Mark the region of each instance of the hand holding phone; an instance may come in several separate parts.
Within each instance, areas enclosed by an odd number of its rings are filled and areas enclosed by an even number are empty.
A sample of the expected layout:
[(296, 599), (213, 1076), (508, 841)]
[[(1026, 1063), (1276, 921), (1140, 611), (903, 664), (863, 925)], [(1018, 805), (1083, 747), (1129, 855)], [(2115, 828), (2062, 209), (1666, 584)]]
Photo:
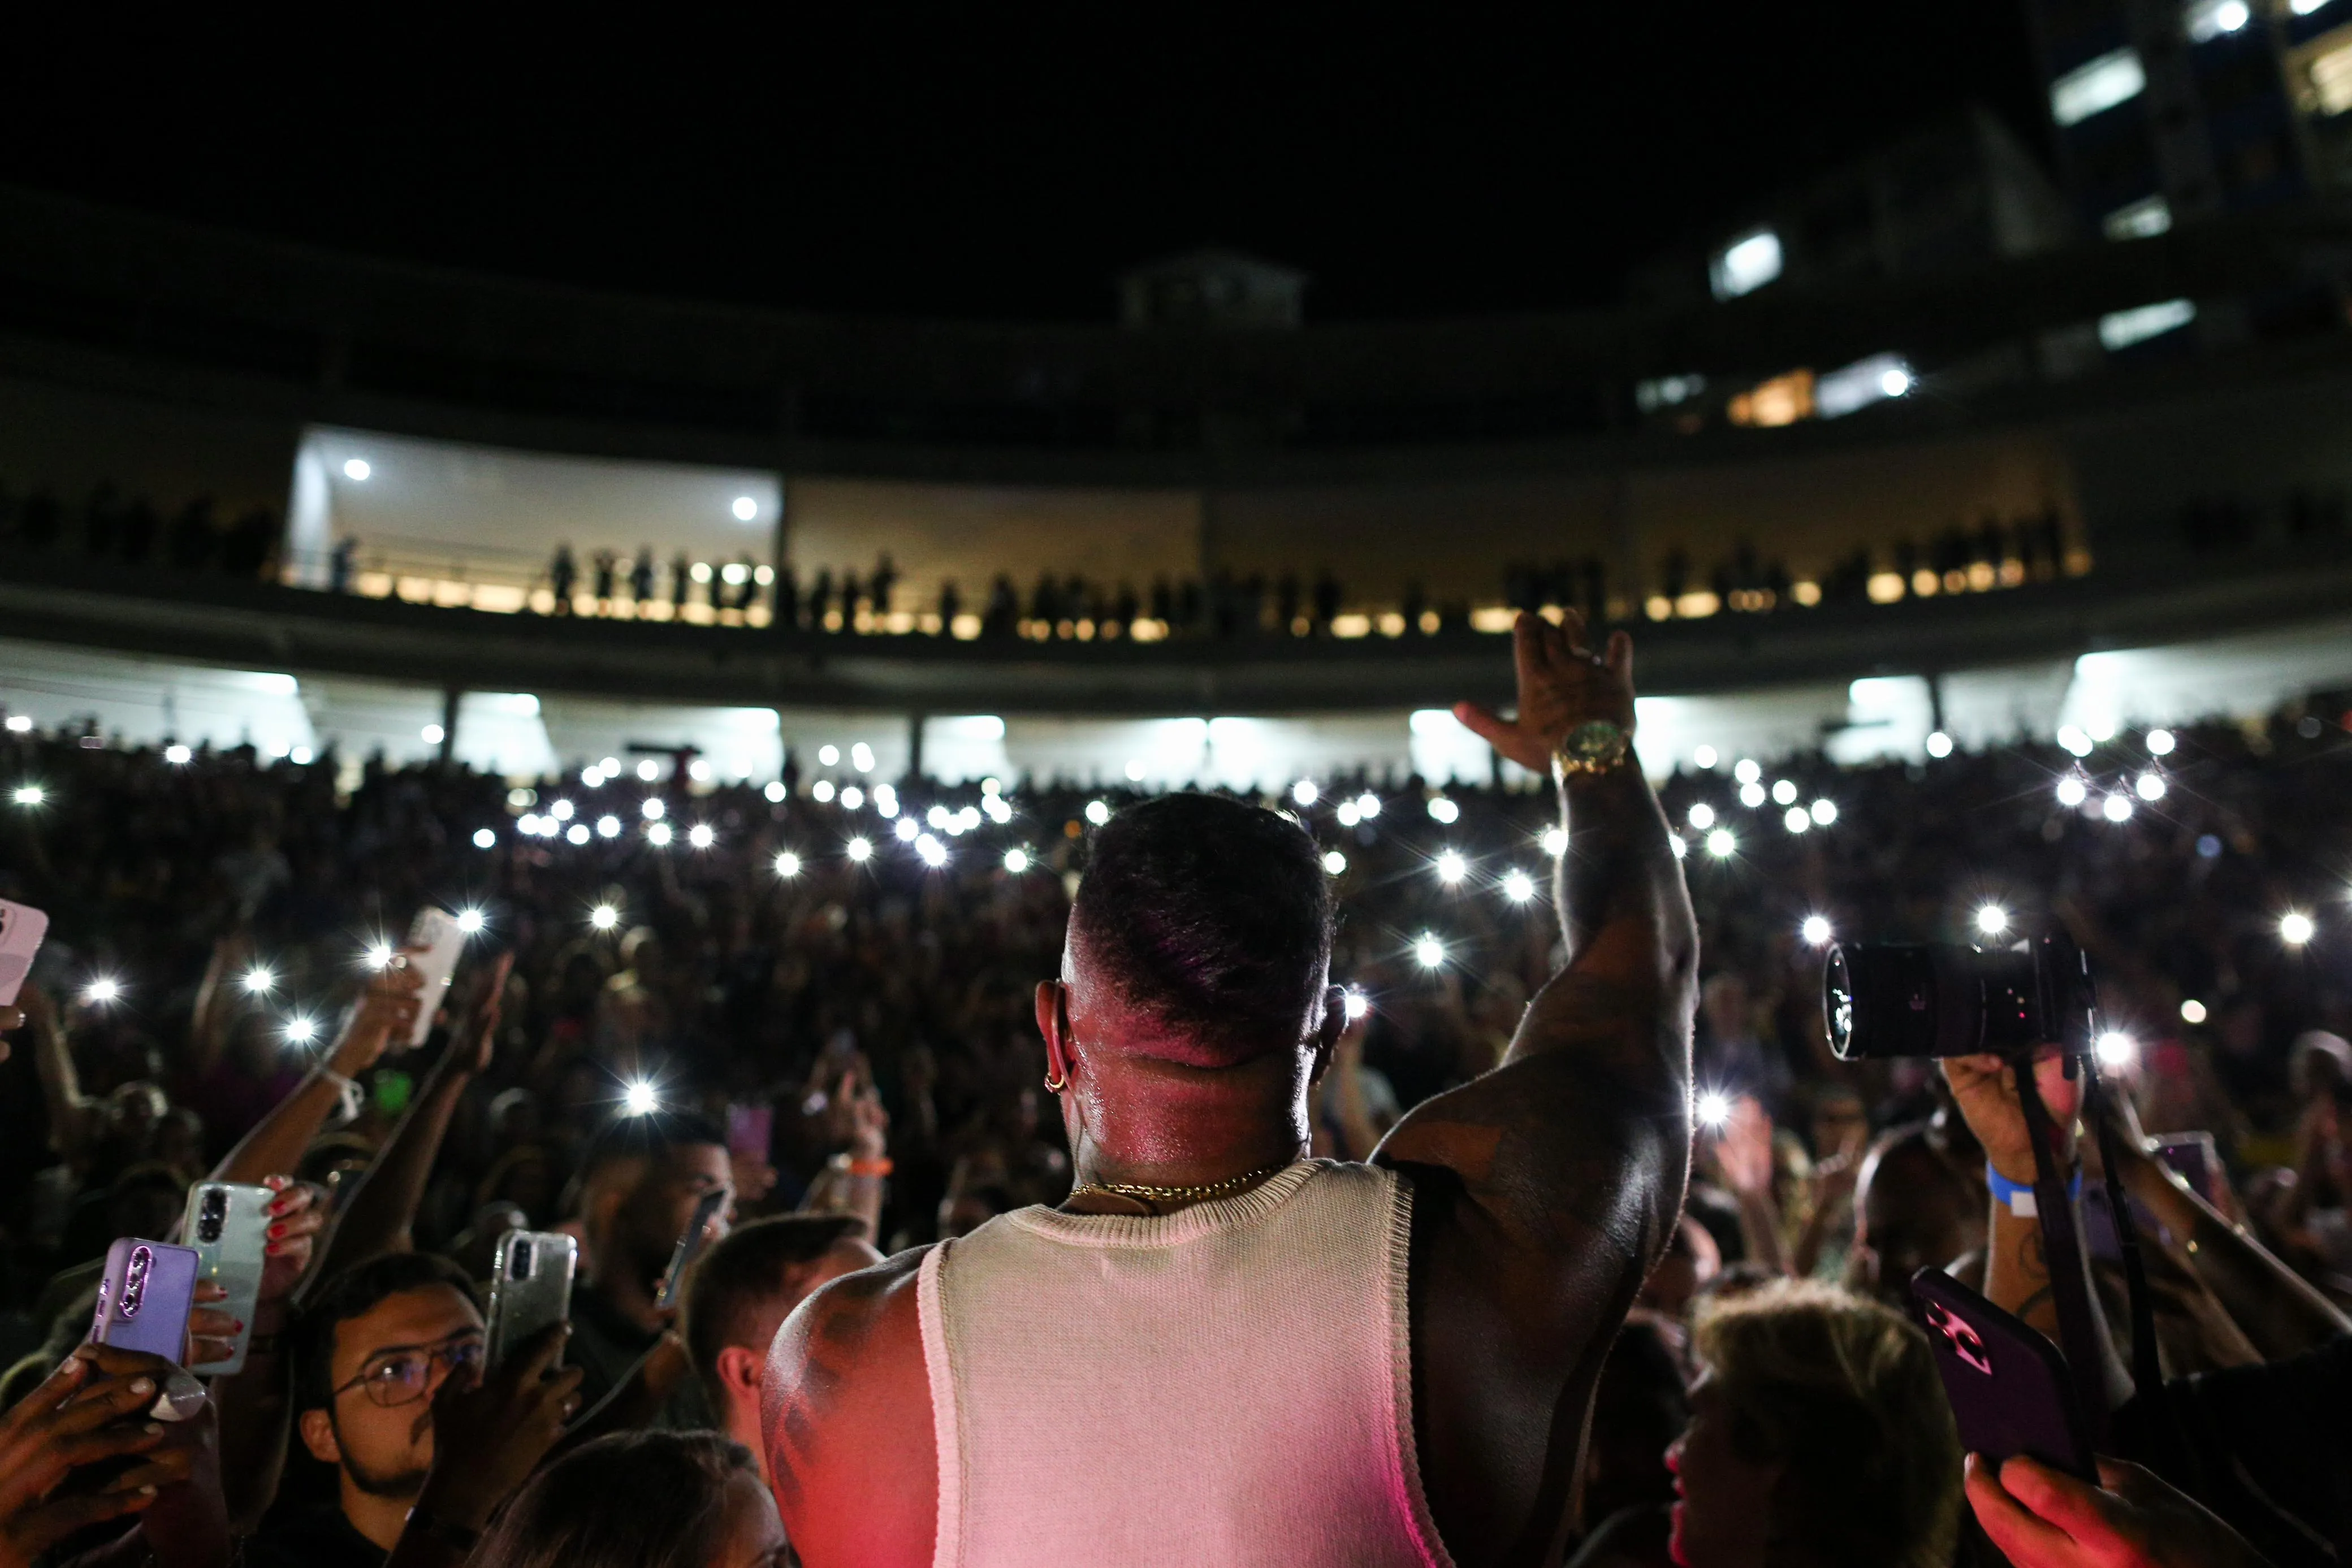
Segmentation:
[(143, 1416), (173, 1368), (153, 1358), (122, 1350), (79, 1347), (42, 1383), (0, 1416), (0, 1535), (9, 1562), (47, 1560), (43, 1554), (78, 1531), (140, 1511), (155, 1503), (157, 1491), (186, 1480), (194, 1469), (194, 1449)]
[(2087, 1430), (2066, 1363), (2046, 1336), (1937, 1269), (1922, 1269), (1909, 1282), (1914, 1316), (1927, 1335), (1953, 1413), (1964, 1451), (1980, 1455), (1994, 1467), (2020, 1454), (2084, 1480), (2097, 1480)]
[(205, 1181), (191, 1188), (181, 1235), (197, 1254), (197, 1281), (219, 1286), (226, 1292), (215, 1305), (241, 1326), (233, 1333), (233, 1352), (223, 1360), (204, 1362), (191, 1368), (211, 1375), (233, 1375), (243, 1371), (267, 1262), (268, 1231), (277, 1194), (268, 1186)]
[(688, 1223), (678, 1240), (656, 1296), (656, 1307), (665, 1311), (676, 1307), (689, 1268), (707, 1246), (725, 1234), (723, 1214), (734, 1194), (723, 1186), (705, 1192), (698, 1200)]
[(0, 1009), (12, 1009), (47, 930), (48, 917), (42, 910), (0, 899)]
[(178, 1364), (185, 1354), (185, 1338), (198, 1270), (198, 1254), (191, 1248), (136, 1238), (121, 1238), (110, 1247), (99, 1288), (89, 1342), (154, 1354)]
[(577, 1262), (577, 1242), (562, 1233), (516, 1231), (501, 1237), (495, 1252), (486, 1341), (488, 1364), (494, 1372), (528, 1340), (568, 1321), (569, 1302)]
[(407, 946), (414, 952), (409, 966), (420, 977), (417, 1011), (404, 1046), (412, 1051), (424, 1043), (451, 980), (466, 936), (456, 915), (430, 904), (419, 912), (410, 930)]

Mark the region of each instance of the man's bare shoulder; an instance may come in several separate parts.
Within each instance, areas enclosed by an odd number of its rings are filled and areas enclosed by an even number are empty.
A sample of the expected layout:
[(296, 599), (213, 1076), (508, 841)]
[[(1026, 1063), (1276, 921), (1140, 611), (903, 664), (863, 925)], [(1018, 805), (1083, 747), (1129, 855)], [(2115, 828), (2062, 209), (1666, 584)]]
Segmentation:
[(831, 1391), (830, 1380), (862, 1369), (856, 1364), (871, 1353), (886, 1352), (894, 1329), (912, 1335), (909, 1346), (919, 1358), (920, 1340), (917, 1295), (922, 1261), (931, 1247), (914, 1248), (828, 1281), (805, 1298), (783, 1321), (771, 1346), (762, 1379), (763, 1424), (773, 1437), (774, 1421), (782, 1403), (821, 1400)]
[(761, 1382), (761, 1426), (778, 1505), (796, 1547), (805, 1562), (928, 1563), (935, 1519), (937, 1460), (918, 1299), (919, 1273), (928, 1247), (908, 1250), (824, 1284), (787, 1317), (771, 1345)]

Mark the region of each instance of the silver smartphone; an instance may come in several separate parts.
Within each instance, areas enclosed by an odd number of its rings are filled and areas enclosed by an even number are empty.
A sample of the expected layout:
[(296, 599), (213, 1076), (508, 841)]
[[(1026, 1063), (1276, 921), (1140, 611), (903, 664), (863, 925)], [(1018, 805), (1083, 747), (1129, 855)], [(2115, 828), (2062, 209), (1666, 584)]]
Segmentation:
[(225, 1360), (202, 1363), (190, 1369), (212, 1375), (235, 1375), (244, 1369), (266, 1261), (270, 1207), (277, 1195), (268, 1186), (205, 1181), (191, 1188), (181, 1233), (182, 1239), (198, 1254), (197, 1281), (219, 1284), (228, 1291), (227, 1299), (216, 1305), (245, 1325), (236, 1333), (234, 1354)]
[(100, 1283), (89, 1342), (157, 1354), (176, 1364), (184, 1356), (186, 1331), (197, 1270), (197, 1253), (191, 1248), (136, 1238), (121, 1238), (110, 1246)]
[(676, 1245), (670, 1265), (663, 1277), (655, 1305), (665, 1310), (677, 1307), (690, 1268), (708, 1245), (726, 1234), (722, 1216), (733, 1195), (730, 1188), (719, 1186), (701, 1195), (688, 1226)]
[(0, 899), (0, 1007), (13, 1006), (45, 936), (49, 919), (43, 910)]
[(567, 1321), (577, 1257), (577, 1241), (564, 1233), (509, 1232), (497, 1244), (490, 1288), (487, 1335), (487, 1364), (496, 1368), (518, 1346), (553, 1324)]
[(411, 967), (420, 975), (419, 1009), (406, 1045), (411, 1051), (424, 1044), (447, 989), (466, 938), (457, 916), (445, 910), (429, 905), (417, 914), (408, 936), (408, 946), (424, 949), (411, 960)]

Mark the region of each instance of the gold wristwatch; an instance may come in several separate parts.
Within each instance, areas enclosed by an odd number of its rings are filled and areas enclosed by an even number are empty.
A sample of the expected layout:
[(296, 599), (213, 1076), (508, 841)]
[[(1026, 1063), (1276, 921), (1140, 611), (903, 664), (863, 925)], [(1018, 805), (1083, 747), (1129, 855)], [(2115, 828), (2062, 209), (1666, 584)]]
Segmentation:
[(1584, 722), (1570, 731), (1552, 752), (1554, 778), (1559, 781), (1577, 775), (1591, 776), (1608, 773), (1623, 765), (1631, 752), (1631, 730), (1612, 721), (1601, 719)]

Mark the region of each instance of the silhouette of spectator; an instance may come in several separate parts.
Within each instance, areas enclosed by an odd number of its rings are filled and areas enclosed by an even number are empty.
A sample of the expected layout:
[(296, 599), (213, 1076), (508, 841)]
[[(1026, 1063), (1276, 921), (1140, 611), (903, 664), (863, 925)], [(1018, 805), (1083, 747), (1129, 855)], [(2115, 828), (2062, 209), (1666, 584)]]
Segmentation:
[(1178, 607), (1180, 622), (1188, 630), (1197, 632), (1207, 628), (1213, 617), (1213, 607), (1207, 586), (1199, 578), (1186, 578), (1181, 586)]
[(121, 504), (112, 485), (102, 483), (94, 490), (88, 502), (83, 517), (83, 547), (86, 554), (96, 557), (106, 557), (113, 554), (117, 547)]
[(338, 540), (331, 552), (329, 565), (329, 591), (337, 593), (349, 592), (357, 541), (352, 537), (345, 536)]
[(656, 571), (650, 546), (642, 546), (636, 555), (629, 575), (629, 581), (632, 597), (641, 605), (654, 598), (656, 581)]
[(956, 582), (950, 579), (943, 581), (940, 591), (939, 611), (942, 632), (952, 633), (953, 623), (961, 612), (961, 597)]
[(1319, 632), (1327, 631), (1339, 612), (1342, 600), (1341, 586), (1333, 573), (1327, 568), (1318, 572), (1313, 590), (1313, 619), (1315, 629)]
[(1013, 635), (1020, 616), (1017, 592), (1009, 575), (1000, 573), (995, 579), (982, 620), (982, 634), (991, 638)]
[(53, 494), (45, 490), (32, 493), (26, 497), (19, 517), (18, 534), (28, 549), (47, 550), (55, 544), (63, 529), (63, 509)]
[(887, 614), (891, 611), (893, 592), (899, 575), (887, 550), (881, 552), (870, 581), (870, 595), (873, 610), (877, 615)]
[(555, 613), (567, 614), (571, 613), (572, 593), (577, 579), (577, 569), (572, 552), (568, 543), (559, 545), (551, 562), (550, 579)]
[(772, 603), (772, 624), (782, 629), (795, 629), (799, 626), (800, 608), (800, 596), (795, 571), (787, 561), (778, 569), (773, 588)]
[(833, 601), (833, 583), (830, 568), (820, 568), (810, 588), (808, 608), (808, 626), (811, 631), (823, 631)]
[(249, 579), (262, 576), (269, 564), (279, 538), (279, 518), (267, 507), (254, 507), (240, 515), (220, 541), (220, 563), (225, 573)]
[(166, 552), (171, 564), (181, 570), (196, 570), (209, 563), (220, 540), (220, 532), (214, 517), (212, 497), (203, 497), (191, 501), (174, 517), (166, 538)]
[(143, 497), (134, 500), (122, 513), (120, 519), (117, 543), (119, 553), (126, 561), (144, 563), (151, 556), (162, 523), (154, 508)]
[(616, 577), (617, 557), (611, 549), (600, 549), (593, 554), (593, 595), (602, 609), (608, 607), (616, 595), (617, 581)]
[(675, 614), (682, 612), (688, 601), (691, 584), (691, 566), (687, 553), (682, 550), (675, 554), (671, 566), (670, 602)]

